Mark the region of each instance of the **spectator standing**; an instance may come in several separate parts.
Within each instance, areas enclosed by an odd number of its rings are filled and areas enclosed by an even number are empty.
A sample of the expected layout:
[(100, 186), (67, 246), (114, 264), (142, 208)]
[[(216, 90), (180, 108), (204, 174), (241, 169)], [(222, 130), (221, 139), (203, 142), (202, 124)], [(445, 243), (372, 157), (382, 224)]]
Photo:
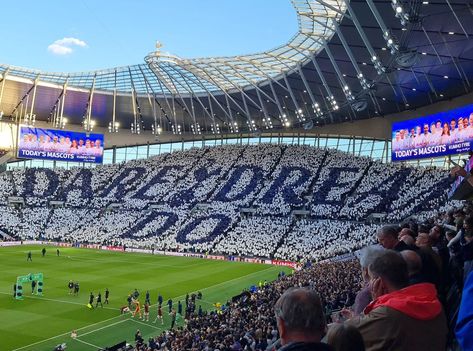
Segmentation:
[(367, 351), (396, 350), (415, 350), (444, 351), (446, 347), (447, 328), (446, 319), (434, 285), (429, 283), (422, 283), (409, 286), (407, 266), (400, 254), (388, 249), (369, 266), (370, 284), (372, 291), (373, 300), (367, 307), (362, 316), (354, 317), (347, 322), (359, 330), (363, 338)]

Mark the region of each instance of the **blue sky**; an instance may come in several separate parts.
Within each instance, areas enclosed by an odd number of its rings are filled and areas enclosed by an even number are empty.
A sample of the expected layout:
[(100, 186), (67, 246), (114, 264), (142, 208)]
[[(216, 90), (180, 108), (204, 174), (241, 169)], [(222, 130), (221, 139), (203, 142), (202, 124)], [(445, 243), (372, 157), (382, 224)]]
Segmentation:
[(222, 56), (251, 53), (272, 48), (289, 40), (297, 32), (297, 22), (295, 12), (289, 0), (101, 0), (19, 0), (2, 2), (2, 18), (0, 22), (2, 41), (0, 48), (0, 63), (52, 71), (67, 72), (106, 68), (143, 62), (144, 55), (154, 50), (154, 44), (157, 39), (164, 44), (163, 50), (182, 57)]

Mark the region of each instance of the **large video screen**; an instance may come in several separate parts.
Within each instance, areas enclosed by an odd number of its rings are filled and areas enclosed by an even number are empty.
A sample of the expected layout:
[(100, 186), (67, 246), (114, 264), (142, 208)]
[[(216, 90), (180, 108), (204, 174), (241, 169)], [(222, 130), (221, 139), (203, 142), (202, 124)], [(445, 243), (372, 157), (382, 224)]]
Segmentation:
[(102, 163), (103, 161), (104, 134), (88, 134), (80, 132), (47, 129), (43, 129), (25, 126), (21, 126), (19, 131), (18, 154), (18, 158), (40, 159), (55, 160), (71, 162)]
[(473, 104), (460, 108), (423, 117), (417, 119), (393, 123), (392, 128), (392, 161), (398, 161), (436, 157), (454, 154), (465, 153), (472, 150), (473, 134)]

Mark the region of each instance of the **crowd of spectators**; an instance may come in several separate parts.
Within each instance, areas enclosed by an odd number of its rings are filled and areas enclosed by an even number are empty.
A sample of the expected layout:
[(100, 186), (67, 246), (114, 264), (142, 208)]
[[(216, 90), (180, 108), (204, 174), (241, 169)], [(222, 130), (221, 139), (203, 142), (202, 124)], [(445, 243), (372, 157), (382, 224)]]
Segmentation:
[(317, 261), (357, 250), (374, 243), (375, 239), (373, 235), (379, 226), (375, 224), (365, 224), (356, 222), (333, 220), (300, 220), (294, 226), (274, 255), (276, 258), (297, 261), (304, 259), (314, 260)]
[(274, 306), (279, 297), (290, 287), (306, 287), (319, 292), (322, 301), (326, 307), (322, 314), (329, 316), (332, 308), (339, 308), (349, 305), (354, 296), (353, 291), (360, 287), (361, 279), (359, 272), (359, 265), (356, 259), (344, 262), (338, 262), (322, 263), (305, 269), (288, 276), (282, 275), (274, 282), (264, 284), (257, 288), (255, 292), (244, 291), (241, 295), (227, 302), (220, 310), (194, 314), (183, 327), (170, 331), (166, 331), (152, 339), (141, 349), (149, 350), (265, 350), (272, 345), (277, 345), (279, 335), (277, 322), (274, 313)]
[[(302, 269), (289, 276), (281, 275), (274, 282), (262, 284), (255, 290), (243, 292), (226, 303), (223, 308), (213, 311), (193, 314), (182, 327), (163, 332), (136, 349), (143, 350), (330, 350), (338, 351), (351, 350), (470, 350), (473, 345), (473, 313), (471, 309), (473, 286), (472, 262), (473, 258), (473, 205), (467, 205), (461, 208), (452, 209), (421, 222), (410, 221), (395, 225), (386, 225), (375, 229), (377, 245), (365, 247), (358, 255), (359, 259), (341, 258), (313, 264), (308, 261)], [(459, 293), (465, 287), (461, 304), (458, 311)], [(454, 333), (462, 349), (454, 342)]]
[[(135, 349), (140, 350), (277, 350), (330, 350), (330, 346), (321, 343), (327, 321), (331, 323), (326, 341), (337, 351), (348, 350), (341, 341), (351, 339), (364, 342), (361, 346), (354, 341), (347, 344), (357, 350), (443, 350), (453, 342), (446, 331), (455, 327), (454, 297), (463, 287), (471, 293), (473, 263), (473, 205), (445, 202), (449, 181), (444, 171), (432, 169), (420, 169), (384, 164), (338, 151), (268, 144), (253, 146), (230, 146), (189, 150), (121, 164), (100, 166), (94, 169), (50, 170), (36, 169), (0, 173), (0, 230), (16, 238), (25, 239), (44, 239), (143, 246), (167, 250), (183, 250), (286, 259), (304, 262), (304, 268), (289, 276), (280, 275), (276, 281), (259, 285), (254, 291), (246, 291), (226, 303), (218, 311), (198, 312), (190, 316), (183, 327), (164, 332)], [(472, 298), (464, 296), (455, 332), (465, 350), (472, 349), (471, 310), (466, 307)], [(382, 212), (386, 221), (399, 224), (389, 226), (366, 223), (369, 215)], [(361, 261), (336, 256), (353, 252), (377, 242), (381, 247), (361, 251)], [(25, 206), (20, 208), (7, 207), (8, 195), (25, 198)], [(66, 207), (54, 209), (48, 206), (51, 200), (64, 201)], [(291, 213), (296, 209), (310, 212), (308, 218), (300, 218)], [(252, 215), (240, 215), (246, 207)]]
[[(0, 211), (5, 214), (1, 230), (20, 239), (40, 239), (107, 243), (111, 241), (128, 246), (139, 246), (165, 250), (188, 250), (292, 259), (308, 258), (317, 260), (352, 251), (372, 242), (374, 226), (362, 223), (373, 213), (383, 213), (390, 220), (399, 220), (413, 213), (426, 217), (441, 205), (449, 182), (445, 172), (432, 169), (417, 169), (385, 164), (335, 150), (326, 150), (305, 146), (262, 145), (231, 145), (209, 148), (197, 148), (119, 164), (66, 170), (35, 169), (17, 170), (0, 174)], [(25, 207), (14, 210), (6, 207), (10, 195), (25, 199)], [(302, 219), (293, 215), (293, 210), (303, 210), (310, 214), (308, 218)], [(62, 201), (65, 207), (52, 209), (48, 206), (51, 200)], [(248, 207), (252, 214), (248, 219), (239, 212)], [(271, 231), (263, 229), (269, 225)]]

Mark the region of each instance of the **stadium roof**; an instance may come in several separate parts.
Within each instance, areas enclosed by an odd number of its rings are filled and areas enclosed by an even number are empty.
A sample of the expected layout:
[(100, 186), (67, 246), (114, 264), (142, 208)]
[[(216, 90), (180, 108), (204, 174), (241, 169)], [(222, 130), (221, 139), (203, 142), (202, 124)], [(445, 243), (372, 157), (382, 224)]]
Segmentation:
[(442, 100), (470, 92), (473, 69), (473, 51), (471, 36), (473, 32), (472, 10), (468, 1), (440, 0), (431, 1), (407, 0), (378, 1), (374, 0), (291, 0), (297, 14), (299, 30), (288, 42), (274, 49), (254, 54), (226, 57), (185, 59), (163, 52), (158, 42), (155, 51), (145, 57), (144, 63), (105, 70), (74, 73), (51, 73), (0, 64), (0, 108), (8, 118), (29, 122), (35, 116), (36, 120), (49, 121), (53, 127), (62, 127), (67, 117), (68, 123), (81, 124), (88, 130), (94, 125), (105, 127), (119, 126), (137, 133), (150, 129), (157, 133), (231, 133), (245, 131), (253, 132), (303, 127), (309, 130), (313, 126), (390, 114), (427, 105)]

